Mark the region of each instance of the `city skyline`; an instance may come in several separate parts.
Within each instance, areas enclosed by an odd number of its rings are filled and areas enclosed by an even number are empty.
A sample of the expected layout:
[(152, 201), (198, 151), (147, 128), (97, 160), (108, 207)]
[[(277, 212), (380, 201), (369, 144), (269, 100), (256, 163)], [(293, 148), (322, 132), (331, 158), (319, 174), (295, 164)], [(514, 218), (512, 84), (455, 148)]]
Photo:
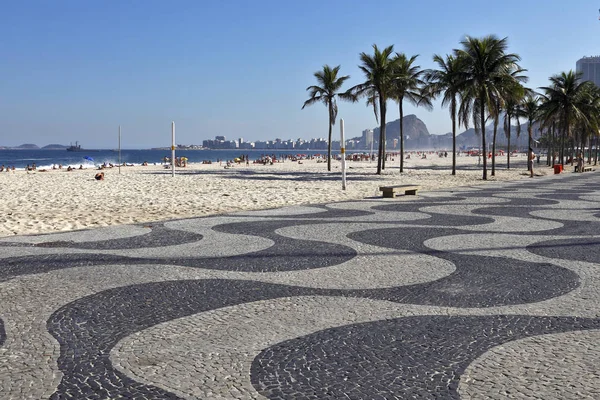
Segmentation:
[[(115, 148), (119, 124), (123, 130), (123, 146), (131, 148), (170, 146), (170, 122), (176, 121), (176, 142), (193, 143), (218, 135), (259, 140), (277, 137), (300, 138), (327, 138), (327, 110), (320, 105), (300, 110), (307, 97), (306, 87), (315, 84), (313, 74), (325, 64), (342, 66), (340, 73), (351, 77), (344, 90), (364, 80), (358, 68), (360, 52), (370, 53), (372, 44), (395, 46), (395, 50), (410, 55), (420, 54), (417, 63), (423, 68), (433, 68), (432, 55), (450, 53), (466, 35), (477, 36), (492, 34), (508, 38), (509, 50), (520, 55), (532, 89), (547, 85), (549, 76), (574, 69), (577, 60), (598, 48), (593, 38), (598, 36), (600, 28), (595, 1), (582, 1), (570, 6), (556, 0), (543, 3), (510, 0), (501, 4), (466, 1), (407, 4), (387, 0), (374, 5), (356, 1), (285, 3), (267, 0), (251, 3), (230, 0), (216, 3), (181, 1), (173, 5), (154, 0), (139, 4), (113, 1), (93, 2), (61, 1), (50, 3), (39, 1), (15, 2), (4, 5), (5, 22), (0, 26), (0, 51), (7, 56), (0, 65), (3, 81), (0, 88), (0, 143), (9, 146), (30, 143), (68, 143), (77, 141), (90, 148)], [(339, 118), (344, 118), (347, 138), (378, 126), (371, 109), (361, 101), (355, 104), (339, 102)], [(405, 104), (405, 114), (415, 114), (425, 122), (432, 134), (445, 134), (451, 130), (449, 113), (436, 102), (431, 112)], [(389, 102), (388, 120), (398, 119), (396, 104)]]

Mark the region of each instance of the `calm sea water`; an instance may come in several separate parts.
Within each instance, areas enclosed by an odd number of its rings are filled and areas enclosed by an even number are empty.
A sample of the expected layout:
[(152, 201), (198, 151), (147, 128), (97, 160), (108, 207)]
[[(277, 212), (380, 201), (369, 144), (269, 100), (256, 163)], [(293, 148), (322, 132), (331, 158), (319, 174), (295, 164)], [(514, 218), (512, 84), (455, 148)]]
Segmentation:
[[(61, 164), (65, 167), (70, 166), (78, 168), (81, 164), (85, 168), (93, 168), (104, 163), (118, 164), (119, 158), (119, 152), (110, 150), (71, 152), (64, 150), (0, 150), (0, 165), (13, 166), (18, 169), (22, 169), (34, 163), (38, 169), (51, 169), (53, 165)], [(266, 150), (186, 150), (176, 151), (176, 157), (187, 157), (189, 163), (200, 163), (204, 161), (231, 160), (242, 155), (248, 155), (251, 161), (259, 158), (264, 155), (273, 155), (277, 157), (288, 154), (294, 155), (299, 154), (304, 154), (308, 156), (320, 154), (326, 154), (326, 150), (313, 151), (309, 150)], [(121, 150), (121, 161), (128, 164), (139, 165), (145, 162), (160, 164), (165, 156), (170, 158), (171, 150)], [(339, 151), (331, 153), (338, 156)]]

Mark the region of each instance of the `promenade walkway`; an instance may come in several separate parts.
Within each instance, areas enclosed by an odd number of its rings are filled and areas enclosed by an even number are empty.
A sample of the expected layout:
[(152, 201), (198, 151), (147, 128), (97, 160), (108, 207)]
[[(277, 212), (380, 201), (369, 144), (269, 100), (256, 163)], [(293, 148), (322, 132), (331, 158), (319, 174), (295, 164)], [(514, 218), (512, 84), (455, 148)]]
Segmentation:
[(292, 399), (600, 399), (600, 173), (592, 172), (424, 193), (415, 198), (371, 199), (314, 206), (294, 207), (201, 218), (46, 235), (12, 237), (0, 239), (0, 399)]

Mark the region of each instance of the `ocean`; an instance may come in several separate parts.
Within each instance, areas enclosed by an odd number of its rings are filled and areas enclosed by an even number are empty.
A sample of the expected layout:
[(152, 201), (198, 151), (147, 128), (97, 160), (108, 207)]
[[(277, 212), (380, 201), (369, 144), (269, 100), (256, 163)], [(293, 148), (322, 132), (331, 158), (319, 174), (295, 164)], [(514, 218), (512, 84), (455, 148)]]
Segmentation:
[[(94, 168), (105, 163), (117, 165), (119, 161), (119, 152), (112, 150), (101, 150), (74, 152), (63, 150), (0, 150), (0, 165), (8, 166), (23, 170), (28, 165), (35, 163), (37, 169), (51, 169), (53, 165), (66, 167), (70, 166), (78, 169), (81, 164), (85, 168)], [(327, 155), (327, 150), (285, 150), (263, 149), (261, 150), (176, 150), (176, 157), (187, 157), (189, 163), (200, 163), (204, 161), (232, 160), (243, 155), (248, 155), (250, 161), (258, 159), (265, 155), (274, 155), (278, 158), (283, 155), (295, 155), (300, 154), (308, 156)], [(140, 165), (145, 162), (152, 164), (161, 164), (164, 157), (171, 157), (171, 150), (121, 150), (121, 163)], [(339, 155), (339, 150), (331, 152), (335, 156)]]

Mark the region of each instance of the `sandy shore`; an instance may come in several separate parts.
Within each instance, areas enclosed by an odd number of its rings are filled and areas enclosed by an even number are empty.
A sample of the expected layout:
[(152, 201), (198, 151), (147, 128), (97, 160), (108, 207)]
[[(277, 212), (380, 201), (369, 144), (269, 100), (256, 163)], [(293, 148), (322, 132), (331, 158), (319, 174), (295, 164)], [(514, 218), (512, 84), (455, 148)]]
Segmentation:
[[(485, 183), (476, 157), (457, 157), (459, 168), (455, 177), (450, 174), (451, 158), (431, 157), (425, 160), (417, 159), (406, 160), (404, 174), (399, 173), (398, 160), (388, 161), (386, 170), (381, 176), (375, 175), (376, 162), (347, 162), (347, 190), (341, 190), (341, 170), (339, 161), (332, 162), (332, 172), (328, 173), (324, 162), (305, 160), (301, 164), (288, 161), (271, 165), (240, 165), (227, 169), (217, 163), (209, 165), (193, 164), (176, 170), (175, 177), (161, 166), (127, 167), (106, 169), (104, 182), (94, 180), (95, 170), (32, 172), (19, 171), (0, 174), (0, 203), (4, 211), (0, 216), (0, 237), (24, 234), (34, 234), (189, 217), (197, 217), (245, 210), (264, 209), (290, 205), (313, 204), (381, 196), (378, 187), (383, 184), (420, 184), (423, 191)], [(488, 181), (504, 181), (528, 178), (523, 157), (511, 158), (511, 170), (497, 169), (495, 178), (490, 176)], [(553, 174), (543, 163), (536, 166), (536, 175)], [(506, 163), (503, 157), (497, 163)]]

